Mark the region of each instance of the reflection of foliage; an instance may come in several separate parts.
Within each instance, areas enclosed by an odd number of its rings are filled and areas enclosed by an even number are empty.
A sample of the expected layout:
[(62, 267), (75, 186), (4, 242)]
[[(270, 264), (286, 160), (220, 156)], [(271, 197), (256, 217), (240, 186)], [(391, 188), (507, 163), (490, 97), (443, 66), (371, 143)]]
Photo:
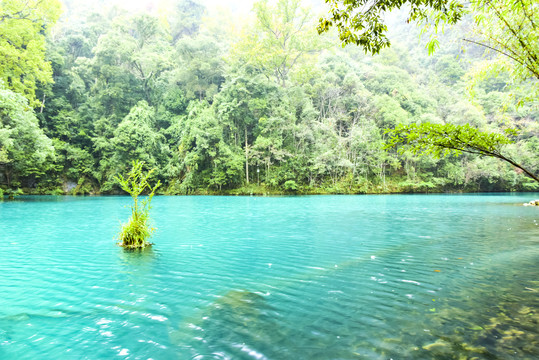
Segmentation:
[(119, 257), (121, 262), (123, 266), (130, 267), (137, 267), (137, 270), (142, 269), (149, 270), (151, 265), (154, 263), (157, 257), (157, 253), (153, 249), (152, 247), (146, 247), (144, 248), (125, 248), (119, 252)]

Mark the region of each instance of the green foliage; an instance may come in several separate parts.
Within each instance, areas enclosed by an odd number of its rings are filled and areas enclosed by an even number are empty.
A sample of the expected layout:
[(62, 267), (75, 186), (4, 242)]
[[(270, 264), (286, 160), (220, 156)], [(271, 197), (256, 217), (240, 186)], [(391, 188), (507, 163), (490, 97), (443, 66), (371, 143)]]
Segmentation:
[[(430, 23), (437, 27), (441, 23), (453, 24), (461, 19), (465, 11), (461, 1), (449, 0), (408, 0), (404, 1), (384, 0), (372, 2), (368, 0), (325, 0), (331, 7), (329, 18), (320, 18), (318, 29), (319, 33), (327, 32), (331, 27), (335, 26), (339, 33), (339, 37), (343, 45), (352, 44), (360, 46), (368, 53), (377, 54), (382, 49), (389, 46), (390, 42), (386, 35), (388, 29), (384, 19), (384, 14), (395, 9), (399, 9), (405, 5), (409, 6), (408, 21), (422, 21)], [(429, 52), (432, 52), (436, 44), (436, 38), (435, 41), (430, 43)]]
[[(433, 154), (436, 158), (452, 154), (458, 155), (463, 152), (484, 155), (490, 155), (499, 154), (502, 146), (513, 142), (502, 134), (483, 132), (469, 125), (439, 124), (424, 123), (405, 125), (401, 124), (393, 130), (388, 130), (385, 132), (390, 134), (390, 138), (387, 143), (389, 148), (405, 142), (413, 153)], [(515, 135), (514, 130), (507, 130), (507, 133)], [(400, 152), (405, 151), (401, 147)]]
[(32, 177), (40, 177), (44, 175), (47, 167), (54, 158), (54, 149), (51, 141), (48, 137), (44, 135), (43, 130), (39, 127), (38, 120), (34, 112), (28, 105), (28, 100), (23, 96), (3, 87), (0, 82), (0, 162), (4, 167), (4, 173), (7, 179), (7, 185), (10, 187), (12, 182), (17, 182), (23, 178)]
[[(331, 26), (336, 25), (343, 45), (354, 43), (362, 47), (366, 51), (376, 55), (383, 47), (388, 47), (390, 43), (385, 34), (387, 28), (383, 20), (383, 13), (407, 4), (410, 8), (408, 21), (416, 21), (426, 26), (433, 25), (435, 34), (446, 24), (454, 24), (460, 20), (465, 13), (470, 12), (474, 20), (476, 38), (464, 38), (464, 40), (495, 52), (494, 60), (477, 66), (472, 77), (472, 87), (481, 79), (506, 71), (514, 82), (527, 80), (531, 78), (539, 79), (539, 38), (536, 24), (539, 20), (539, 12), (533, 1), (474, 0), (468, 3), (469, 8), (465, 8), (464, 4), (457, 0), (426, 1), (420, 0), (395, 1), (391, 0), (372, 2), (363, 0), (355, 1), (325, 0), (332, 5), (330, 19), (320, 18), (319, 33), (328, 31)], [(501, 152), (501, 147), (512, 142), (501, 134), (480, 131), (467, 123), (463, 125), (448, 124), (431, 124), (427, 123), (406, 125), (401, 123), (393, 130), (388, 131), (391, 135), (389, 148), (404, 142), (415, 153), (431, 154), (440, 157), (452, 152), (457, 155), (463, 152), (502, 159), (524, 172), (527, 176), (539, 182), (539, 178), (535, 174)], [(456, 82), (464, 72), (455, 65), (441, 64), (445, 70), (445, 80)], [(432, 37), (427, 47), (430, 56), (439, 45), (438, 38)], [(534, 90), (531, 97), (526, 100), (536, 101), (538, 89), (537, 81), (532, 86)], [(389, 120), (389, 127), (397, 122)]]
[(183, 37), (195, 35), (199, 30), (201, 18), (205, 9), (197, 0), (176, 0), (173, 9), (167, 13), (167, 21), (173, 41), (176, 42)]
[[(160, 180), (152, 187), (149, 182), (149, 179), (152, 174), (153, 170), (145, 172), (143, 170), (144, 162), (136, 160), (132, 162), (132, 167), (128, 174), (127, 179), (120, 175), (115, 178), (123, 190), (130, 194), (133, 200), (133, 204), (131, 207), (131, 215), (127, 223), (123, 224), (120, 232), (118, 236), (120, 246), (131, 249), (136, 248), (143, 248), (152, 244), (148, 241), (154, 230), (149, 223), (150, 221), (149, 212), (151, 208), (151, 201), (157, 189), (161, 184)], [(146, 190), (148, 191), (148, 197), (143, 200), (139, 200), (139, 196)]]
[(299, 188), (297, 184), (294, 180), (287, 180), (283, 185), (283, 187), (285, 191), (296, 192), (298, 189)]
[[(383, 14), (407, 5), (409, 9), (407, 22), (415, 22), (424, 26), (423, 32), (430, 32), (430, 40), (427, 45), (429, 55), (433, 54), (440, 44), (437, 34), (443, 31), (446, 24), (453, 25), (462, 20), (464, 15), (471, 14), (474, 26), (470, 35), (467, 34), (463, 40), (488, 50), (493, 53), (487, 61), (477, 65), (473, 72), (472, 88), (480, 79), (507, 71), (515, 82), (526, 81), (530, 78), (539, 79), (539, 40), (537, 28), (539, 13), (535, 0), (510, 1), (500, 0), (474, 0), (467, 2), (460, 0), (407, 0), (403, 1), (387, 0), (372, 2), (365, 0), (325, 0), (331, 7), (329, 16), (319, 19), (318, 33), (328, 32), (331, 27), (336, 27), (343, 45), (355, 44), (372, 54), (378, 54), (382, 48), (391, 46), (386, 34), (388, 30)], [(539, 91), (539, 85), (535, 84), (533, 93), (527, 100), (535, 100)]]
[[(496, 133), (482, 131), (469, 125), (439, 124), (424, 123), (422, 124), (399, 125), (396, 129), (385, 131), (391, 136), (387, 143), (387, 147), (394, 147), (400, 144), (407, 144), (406, 149), (409, 149), (416, 154), (431, 154), (438, 158), (452, 154), (457, 156), (463, 152), (483, 156), (494, 157), (503, 160), (520, 169), (537, 182), (539, 182), (539, 178), (529, 170), (525, 168), (514, 160), (503, 154), (503, 147), (514, 142), (504, 135)], [(505, 129), (506, 134), (515, 136), (517, 132), (513, 129)], [(401, 153), (405, 148), (400, 149)]]
[(15, 189), (7, 189), (5, 192), (5, 193), (8, 197), (11, 200), (15, 199), (18, 196), (22, 195), (24, 192), (19, 188)]
[(294, 71), (305, 72), (305, 67), (311, 67), (316, 59), (313, 55), (319, 52), (326, 46), (321, 37), (317, 36), (314, 28), (313, 19), (309, 10), (302, 7), (299, 0), (279, 0), (271, 3), (266, 0), (260, 0), (255, 3), (253, 9), (256, 15), (256, 26), (247, 30), (245, 36), (235, 44), (232, 54), (234, 61), (251, 66), (258, 72), (270, 77), (274, 77), (277, 83), (284, 88)]
[(0, 5), (0, 78), (8, 88), (24, 96), (28, 99), (31, 106), (36, 106), (40, 103), (35, 96), (36, 87), (38, 83), (46, 84), (52, 82), (52, 70), (49, 62), (45, 61), (45, 33), (56, 21), (60, 15), (61, 3), (56, 0), (1, 0)]
[(523, 101), (536, 103), (539, 93), (539, 32), (537, 26), (539, 22), (539, 11), (535, 0), (525, 0), (508, 2), (501, 0), (476, 0), (471, 3), (470, 11), (474, 17), (475, 27), (471, 36), (467, 36), (464, 40), (482, 47), (488, 51), (489, 57), (483, 62), (476, 64), (469, 75), (470, 81), (469, 87), (474, 88), (481, 81), (487, 78), (508, 74), (514, 87), (530, 85), (529, 79), (535, 79), (526, 95), (518, 102), (521, 106)]
[[(430, 58), (417, 42), (417, 31), (407, 28), (402, 14), (397, 17), (393, 46), (374, 57), (366, 56), (355, 47), (340, 48), (338, 43), (317, 35), (310, 10), (297, 0), (259, 1), (247, 22), (223, 11), (217, 15), (205, 10), (195, 0), (173, 0), (170, 8), (159, 4), (159, 15), (133, 14), (104, 5), (68, 3), (68, 12), (53, 31), (42, 31), (39, 36), (47, 37), (46, 54), (55, 82), (37, 81), (36, 96), (46, 104), (34, 112), (23, 96), (4, 86), (0, 93), (0, 184), (4, 189), (21, 187), (27, 193), (117, 193), (116, 175), (128, 173), (130, 161), (141, 160), (152, 169), (151, 182), (161, 180), (167, 194), (224, 194), (337, 193), (509, 190), (533, 190), (536, 184), (505, 164), (467, 152), (458, 157), (437, 157), (383, 149), (389, 137), (384, 129), (424, 123), (467, 125), (486, 133), (509, 127), (520, 129), (518, 135), (511, 135), (512, 144), (500, 144), (500, 154), (523, 165), (532, 173), (539, 173), (538, 111), (532, 100), (536, 82), (523, 81), (520, 88), (510, 88), (515, 81), (514, 74), (506, 72), (475, 82), (473, 103), (464, 96), (470, 71), (480, 73), (475, 66), (481, 61), (498, 59), (469, 42), (465, 52), (448, 40), (466, 37), (474, 19), (464, 18), (454, 35), (431, 32), (439, 40), (440, 49)], [(443, 2), (416, 2), (426, 6), (411, 21), (437, 20), (428, 12)], [(31, 29), (14, 26), (1, 34), (14, 44)], [(524, 5), (514, 4), (516, 20), (521, 7), (531, 14)], [(485, 31), (495, 24), (489, 19), (484, 19)], [(375, 3), (372, 16), (386, 4)], [(472, 39), (482, 39), (476, 28)], [(536, 39), (526, 30), (530, 42)], [(482, 139), (474, 130), (465, 130)], [(26, 3), (38, 7), (46, 3)]]
[(145, 101), (141, 101), (131, 109), (129, 113), (119, 124), (113, 133), (114, 137), (111, 140), (113, 147), (113, 161), (114, 165), (128, 162), (137, 159), (141, 159), (150, 166), (156, 166), (165, 138), (155, 130), (155, 126), (154, 111)]

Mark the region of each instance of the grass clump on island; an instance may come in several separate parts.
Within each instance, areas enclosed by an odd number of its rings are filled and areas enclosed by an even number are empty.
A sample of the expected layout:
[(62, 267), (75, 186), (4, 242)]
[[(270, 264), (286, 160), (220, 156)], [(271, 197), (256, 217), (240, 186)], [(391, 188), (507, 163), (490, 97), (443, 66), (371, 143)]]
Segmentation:
[[(131, 205), (131, 215), (127, 223), (122, 224), (121, 232), (118, 235), (119, 245), (125, 248), (131, 249), (144, 248), (153, 244), (148, 241), (155, 229), (151, 227), (150, 222), (149, 212), (151, 208), (151, 202), (156, 190), (161, 184), (160, 180), (152, 187), (148, 181), (154, 169), (144, 172), (143, 167), (145, 163), (137, 160), (132, 163), (133, 165), (126, 179), (121, 174), (115, 177), (123, 190), (130, 194), (133, 200), (133, 205)], [(148, 191), (148, 195), (143, 201), (138, 198), (146, 189)]]

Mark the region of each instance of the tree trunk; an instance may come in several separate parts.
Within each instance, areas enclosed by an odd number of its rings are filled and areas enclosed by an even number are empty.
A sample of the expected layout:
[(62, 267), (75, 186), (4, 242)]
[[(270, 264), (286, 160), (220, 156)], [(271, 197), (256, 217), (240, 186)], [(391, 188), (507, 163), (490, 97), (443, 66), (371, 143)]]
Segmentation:
[(248, 155), (248, 144), (247, 131), (247, 127), (245, 126), (245, 161), (246, 179), (246, 183), (249, 184), (249, 172)]
[(4, 173), (6, 177), (8, 189), (9, 188), (11, 187), (11, 169), (9, 169), (9, 165), (8, 164), (5, 168), (5, 173)]
[(46, 98), (46, 96), (44, 93), (43, 98), (40, 109), (40, 113), (43, 113), (44, 106)]
[(266, 180), (268, 184), (269, 182), (270, 168), (271, 164), (271, 160), (272, 159), (268, 158), (267, 167), (267, 169)]
[(539, 177), (538, 177), (530, 171), (522, 166), (511, 159), (505, 157), (500, 154), (499, 154), (495, 157), (499, 157), (498, 158), (508, 162), (515, 167), (523, 171), (527, 176), (536, 181), (539, 182)]

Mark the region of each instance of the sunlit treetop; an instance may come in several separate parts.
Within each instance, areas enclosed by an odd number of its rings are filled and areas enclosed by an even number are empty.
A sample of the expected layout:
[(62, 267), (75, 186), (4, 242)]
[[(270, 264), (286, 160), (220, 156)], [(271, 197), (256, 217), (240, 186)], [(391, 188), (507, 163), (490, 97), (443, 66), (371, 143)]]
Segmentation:
[(35, 91), (39, 82), (43, 84), (52, 82), (52, 70), (49, 62), (45, 61), (45, 36), (47, 31), (59, 18), (61, 11), (61, 3), (57, 0), (0, 0), (0, 78), (8, 88), (23, 95), (30, 101), (30, 105), (35, 106), (39, 104), (35, 97)]

